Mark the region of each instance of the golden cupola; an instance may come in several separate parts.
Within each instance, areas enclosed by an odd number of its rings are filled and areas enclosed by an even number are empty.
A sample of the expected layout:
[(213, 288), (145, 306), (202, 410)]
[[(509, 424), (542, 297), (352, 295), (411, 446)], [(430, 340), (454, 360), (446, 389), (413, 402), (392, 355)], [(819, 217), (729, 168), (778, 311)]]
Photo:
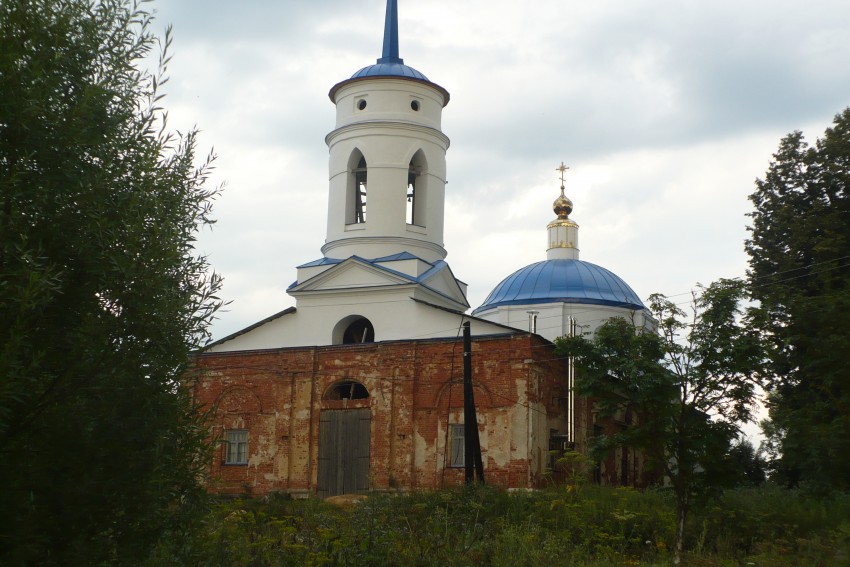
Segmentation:
[(561, 172), (560, 196), (553, 202), (553, 210), (558, 217), (548, 224), (548, 242), (547, 255), (548, 259), (572, 259), (577, 260), (579, 256), (578, 239), (578, 224), (568, 217), (574, 208), (571, 200), (565, 196), (564, 175), (569, 168), (562, 163), (556, 171)]

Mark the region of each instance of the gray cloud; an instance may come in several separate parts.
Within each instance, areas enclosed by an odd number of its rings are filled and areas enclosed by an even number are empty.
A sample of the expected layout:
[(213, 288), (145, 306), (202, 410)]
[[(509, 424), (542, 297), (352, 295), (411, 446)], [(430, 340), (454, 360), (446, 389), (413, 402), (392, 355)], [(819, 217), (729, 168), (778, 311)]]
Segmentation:
[[(431, 0), (426, 3), (400, 0), (401, 56), (453, 94), (444, 114), (444, 130), (449, 137), (446, 244), (454, 273), (470, 284), (470, 301), (474, 306), (510, 271), (544, 258), (544, 230), (557, 189), (556, 165), (564, 160), (574, 168), (567, 182), (582, 232), (582, 257), (616, 271), (643, 296), (655, 291), (676, 294), (718, 277), (741, 275), (746, 262), (742, 247), (752, 180), (763, 173), (780, 137), (793, 129), (810, 129), (814, 138), (850, 100), (850, 43), (845, 39), (850, 4), (825, 0), (810, 5), (782, 0), (696, 2), (539, 0), (531, 4), (504, 0)], [(324, 239), (327, 183), (325, 134), (333, 128), (334, 108), (326, 96), (329, 88), (380, 56), (384, 0), (306, 2), (163, 0), (156, 4), (159, 25), (175, 24), (174, 58), (166, 101), (174, 128), (202, 127), (201, 144), (215, 145), (222, 155), (216, 177), (230, 184), (217, 205), (219, 224), (199, 241), (226, 278), (224, 296), (235, 301), (215, 329), (220, 337), (292, 303), (283, 291), (295, 277), (295, 265), (317, 258)]]

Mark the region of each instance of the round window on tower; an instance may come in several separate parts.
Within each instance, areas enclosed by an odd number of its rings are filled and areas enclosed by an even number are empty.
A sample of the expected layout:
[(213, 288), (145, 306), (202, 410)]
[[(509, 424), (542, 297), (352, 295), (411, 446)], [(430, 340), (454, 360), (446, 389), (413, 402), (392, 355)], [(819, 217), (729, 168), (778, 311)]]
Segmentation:
[(356, 105), (358, 109), (362, 111), (363, 110), (367, 107), (367, 103), (365, 99), (361, 99), (357, 101)]
[(417, 100), (413, 100), (410, 105), (413, 111), (419, 111), (420, 107), (420, 102)]

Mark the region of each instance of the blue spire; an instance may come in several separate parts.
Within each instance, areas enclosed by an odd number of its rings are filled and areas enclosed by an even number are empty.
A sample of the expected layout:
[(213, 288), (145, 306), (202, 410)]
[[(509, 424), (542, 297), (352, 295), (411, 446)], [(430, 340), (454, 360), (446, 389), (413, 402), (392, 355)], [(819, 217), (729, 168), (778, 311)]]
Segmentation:
[(403, 59), (399, 57), (398, 22), (398, 13), (397, 0), (387, 0), (384, 36), (382, 56), (375, 64), (362, 68), (352, 75), (350, 79), (336, 84), (329, 92), (330, 99), (336, 103), (335, 96), (338, 89), (352, 80), (382, 77), (411, 79), (426, 82), (442, 93), (444, 99), (443, 106), (448, 103), (450, 94), (443, 88), (431, 82), (423, 73), (405, 64)]
[(398, 13), (397, 0), (387, 0), (384, 36), (382, 57), (377, 60), (377, 64), (384, 63), (392, 63), (403, 64), (403, 59), (399, 57), (398, 22)]

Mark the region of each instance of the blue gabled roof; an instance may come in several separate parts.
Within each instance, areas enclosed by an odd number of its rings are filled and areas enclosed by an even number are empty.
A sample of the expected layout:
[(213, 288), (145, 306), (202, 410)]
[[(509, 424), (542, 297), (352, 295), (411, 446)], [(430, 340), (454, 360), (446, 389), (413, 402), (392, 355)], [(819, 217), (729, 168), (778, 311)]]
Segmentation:
[[(368, 259), (355, 255), (345, 259), (337, 259), (324, 257), (298, 266), (299, 268), (341, 264), (346, 261), (354, 261), (366, 264), (378, 270), (394, 275), (410, 282), (419, 284), (438, 294), (448, 297), (446, 294), (428, 285), (427, 281), (442, 270), (448, 270), (454, 280), (460, 283), (453, 275), (447, 263), (441, 259), (435, 262), (429, 262), (405, 251), (391, 255), (373, 259)], [(418, 260), (430, 266), (427, 270), (418, 276), (413, 276), (380, 264), (403, 260)], [(302, 282), (296, 281), (288, 286), (287, 292), (322, 274), (318, 274)], [(407, 285), (400, 283), (396, 285)]]
[(431, 264), (431, 268), (430, 268), (421, 274), (418, 279), (420, 281), (424, 281), (428, 279), (438, 272), (443, 270), (448, 269), (448, 265), (444, 260), (439, 260)]
[[(350, 257), (365, 263), (369, 264), (381, 270), (394, 273), (412, 281), (420, 281), (425, 278), (430, 274), (434, 273), (435, 268), (443, 268), (447, 264), (441, 260), (437, 262), (430, 262), (408, 252), (399, 252), (399, 253), (372, 259), (355, 256)], [(430, 266), (422, 275), (417, 278), (378, 264), (382, 263), (403, 261), (401, 260), (418, 260)], [(345, 259), (333, 258), (321, 258), (299, 265), (298, 268), (312, 268), (318, 266), (331, 266), (345, 261)]]
[(563, 302), (564, 303), (601, 305), (638, 310), (645, 308), (640, 298), (621, 278), (612, 272), (598, 265), (578, 260), (562, 259), (552, 259), (532, 264), (515, 272), (498, 284), (479, 307), (473, 311), (473, 315), (502, 305), (519, 305)]
[(342, 260), (324, 257), (317, 260), (313, 261), (297, 266), (297, 268), (302, 268), (319, 266), (326, 265), (331, 265), (340, 263)]
[(406, 251), (399, 253), (374, 259), (369, 262), (384, 262), (402, 260), (420, 260), (426, 263), (430, 263), (428, 262)]
[[(417, 278), (385, 266), (379, 265), (379, 263), (383, 263), (406, 260), (419, 260), (431, 266), (423, 275), (433, 272), (435, 264), (426, 261), (408, 252), (403, 252), (374, 259), (369, 259), (354, 255), (349, 258), (372, 266), (380, 270), (397, 275), (413, 282), (419, 282), (423, 276)], [(296, 267), (299, 268), (334, 265), (342, 263), (346, 259), (339, 259), (324, 257), (298, 266)], [(299, 282), (296, 281), (291, 284), (288, 289), (295, 287)]]
[[(422, 283), (435, 273), (449, 266), (443, 261), (438, 261), (435, 263), (428, 262), (406, 251), (391, 255), (373, 259), (368, 259), (354, 255), (348, 258), (354, 260), (367, 264), (382, 271), (396, 275), (411, 282)], [(402, 272), (380, 264), (395, 261), (401, 261), (404, 260), (418, 260), (430, 266), (424, 273), (417, 277)], [(300, 268), (340, 264), (346, 260), (324, 257), (298, 266)], [(299, 282), (295, 281), (286, 289), (291, 289), (297, 286)]]
[(415, 277), (397, 270), (384, 266), (378, 264), (378, 260), (372, 260), (363, 258), (355, 255), (348, 258), (350, 259), (356, 260), (369, 265), (377, 269), (397, 276), (412, 282), (417, 282), (420, 280)]

